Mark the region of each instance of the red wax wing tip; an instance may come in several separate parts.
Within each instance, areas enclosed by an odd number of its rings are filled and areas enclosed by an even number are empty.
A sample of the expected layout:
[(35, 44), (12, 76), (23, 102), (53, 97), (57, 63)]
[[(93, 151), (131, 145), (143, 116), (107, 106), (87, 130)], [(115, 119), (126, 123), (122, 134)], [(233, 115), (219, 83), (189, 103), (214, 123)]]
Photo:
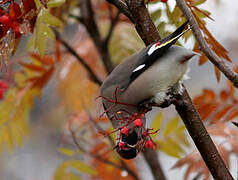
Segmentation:
[(165, 3), (169, 0), (161, 0), (161, 2)]
[(145, 145), (146, 148), (153, 148), (153, 142), (149, 140), (148, 140)]
[(156, 47), (161, 43), (159, 42), (157, 42), (155, 46)]
[(141, 127), (142, 125), (141, 119), (136, 119), (134, 122), (134, 126), (137, 127)]
[(124, 142), (120, 142), (119, 144), (119, 148), (123, 149), (124, 147), (125, 149), (125, 143)]
[(129, 132), (128, 128), (127, 127), (123, 127), (122, 131), (120, 132), (123, 134), (127, 136)]

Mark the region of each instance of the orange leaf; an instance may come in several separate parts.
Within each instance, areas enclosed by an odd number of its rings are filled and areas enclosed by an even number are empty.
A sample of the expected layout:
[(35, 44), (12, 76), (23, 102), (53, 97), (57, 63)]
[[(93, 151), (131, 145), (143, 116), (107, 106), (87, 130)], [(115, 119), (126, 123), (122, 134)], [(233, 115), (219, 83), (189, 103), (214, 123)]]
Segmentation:
[(42, 57), (40, 57), (40, 55), (36, 53), (30, 53), (30, 56), (35, 59), (42, 63), (42, 64), (49, 65), (53, 65), (55, 62), (53, 58), (51, 56), (45, 55)]
[(222, 101), (226, 101), (230, 95), (229, 94), (226, 90), (222, 90), (220, 93), (220, 97)]
[(46, 69), (40, 66), (32, 64), (28, 64), (28, 63), (21, 62), (20, 64), (26, 68), (27, 68), (33, 71), (40, 72), (45, 72), (46, 70)]
[(59, 62), (61, 60), (62, 56), (60, 49), (60, 43), (57, 39), (55, 42), (55, 56), (56, 62)]
[(218, 83), (220, 80), (220, 70), (216, 67), (214, 66), (215, 73)]
[(208, 61), (208, 59), (203, 53), (199, 60), (199, 65), (202, 65)]
[(238, 116), (238, 109), (235, 110), (229, 114), (227, 118), (225, 119), (228, 121), (233, 119)]
[(48, 70), (34, 82), (33, 87), (37, 87), (42, 88), (48, 81), (52, 75), (54, 71), (54, 67), (52, 67)]
[(230, 111), (233, 106), (234, 105), (227, 105), (226, 107), (221, 110), (221, 111), (216, 114), (212, 122), (214, 123), (215, 122), (219, 121), (222, 117), (228, 113), (228, 111)]
[(91, 151), (92, 154), (96, 154), (100, 152), (98, 151), (100, 151), (106, 147), (107, 147), (107, 144), (103, 142), (100, 143), (93, 147), (93, 149)]

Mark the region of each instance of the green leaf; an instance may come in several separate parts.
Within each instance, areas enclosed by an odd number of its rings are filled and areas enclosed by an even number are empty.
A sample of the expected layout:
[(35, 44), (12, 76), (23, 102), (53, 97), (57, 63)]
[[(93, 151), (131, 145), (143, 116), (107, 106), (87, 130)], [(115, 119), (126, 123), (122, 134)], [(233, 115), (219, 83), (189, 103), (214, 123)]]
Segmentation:
[(65, 3), (67, 1), (65, 0), (50, 0), (47, 4), (47, 6), (51, 8), (54, 7), (58, 7)]
[(42, 17), (43, 21), (49, 25), (54, 27), (58, 27), (62, 26), (62, 22), (56, 17), (51, 14), (50, 13), (50, 12), (46, 10), (42, 10)]
[(196, 1), (192, 1), (192, 4), (196, 6), (200, 5), (206, 2), (206, 0), (194, 0)]
[(161, 16), (162, 11), (163, 10), (159, 9), (157, 10), (152, 13), (151, 12), (151, 17), (154, 22), (160, 18)]
[(42, 5), (40, 1), (41, 0), (34, 0), (35, 4), (37, 9), (39, 9)]
[(95, 175), (97, 174), (95, 170), (90, 166), (81, 161), (77, 160), (72, 160), (70, 163), (71, 166), (77, 170), (83, 173), (85, 173), (91, 175)]

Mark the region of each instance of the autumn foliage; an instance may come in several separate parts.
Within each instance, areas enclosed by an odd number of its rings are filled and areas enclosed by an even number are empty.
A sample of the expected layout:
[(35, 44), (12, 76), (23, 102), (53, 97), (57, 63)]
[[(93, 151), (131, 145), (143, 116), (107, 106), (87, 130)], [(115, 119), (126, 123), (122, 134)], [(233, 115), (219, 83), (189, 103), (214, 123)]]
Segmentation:
[[(67, 110), (66, 119), (61, 128), (62, 142), (57, 150), (67, 159), (57, 167), (54, 174), (54, 180), (83, 179), (139, 179), (136, 160), (125, 161), (120, 158), (114, 150), (116, 145), (123, 149), (126, 144), (115, 144), (116, 140), (115, 133), (120, 132), (121, 135), (128, 135), (128, 124), (133, 124), (134, 128), (143, 127), (145, 131), (144, 150), (151, 149), (177, 159), (179, 159), (172, 169), (186, 167), (184, 179), (188, 179), (194, 174), (200, 176), (204, 179), (209, 179), (210, 173), (200, 155), (196, 150), (188, 154), (187, 149), (191, 148), (185, 126), (176, 114), (160, 111), (153, 119), (150, 127), (145, 128), (141, 121), (146, 112), (132, 115), (130, 120), (120, 119), (129, 123), (118, 129), (114, 130), (106, 116), (100, 116), (103, 112), (100, 102), (97, 98), (99, 94), (99, 86), (108, 73), (105, 63), (105, 57), (110, 60), (113, 65), (118, 64), (124, 58), (132, 54), (144, 46), (135, 32), (129, 19), (104, 0), (92, 1), (92, 10), (98, 34), (95, 29), (89, 31), (90, 26), (75, 12), (79, 10), (80, 4), (74, 0), (23, 0), (15, 2), (14, 0), (2, 0), (0, 4), (0, 126), (0, 150), (5, 149), (12, 151), (24, 144), (24, 138), (30, 134), (29, 116), (36, 97), (41, 97), (43, 90), (53, 81), (57, 81), (53, 92), (59, 96), (60, 106)], [(237, 91), (231, 82), (227, 82), (227, 87), (219, 91), (213, 89), (203, 88), (201, 93), (194, 97), (193, 101), (200, 115), (210, 134), (214, 140), (221, 155), (228, 166), (232, 166), (230, 159), (231, 155), (238, 155), (238, 129), (230, 123), (237, 120), (238, 114), (238, 102)], [(171, 33), (167, 26), (175, 28), (180, 26), (185, 20), (184, 16), (177, 5), (171, 9), (167, 0), (146, 0), (145, 5), (161, 5), (155, 10), (150, 12), (151, 17), (156, 24), (158, 30), (163, 37)], [(186, 0), (187, 4), (192, 12), (206, 41), (217, 56), (228, 62), (231, 62), (228, 52), (215, 38), (208, 29), (205, 20), (213, 20), (210, 12), (200, 7), (207, 0)], [(193, 42), (193, 50), (201, 54), (198, 65), (202, 65), (209, 60), (201, 51), (197, 42)], [(63, 29), (72, 26), (77, 27), (71, 41), (64, 37)], [(19, 44), (23, 42), (27, 56), (16, 57), (15, 52), (20, 48)], [(191, 31), (184, 35), (184, 43), (193, 36)], [(220, 79), (220, 71), (214, 66), (215, 74), (219, 82)], [(166, 21), (160, 20), (162, 14), (167, 17)], [(97, 77), (98, 81), (92, 78), (92, 72)], [(106, 49), (99, 49), (103, 44)]]

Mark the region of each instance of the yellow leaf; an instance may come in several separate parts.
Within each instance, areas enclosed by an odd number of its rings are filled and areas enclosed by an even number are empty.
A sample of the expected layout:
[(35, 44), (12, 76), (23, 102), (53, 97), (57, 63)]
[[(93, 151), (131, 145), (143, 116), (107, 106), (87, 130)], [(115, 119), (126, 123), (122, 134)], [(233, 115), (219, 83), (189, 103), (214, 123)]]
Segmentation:
[(69, 156), (73, 156), (75, 153), (76, 152), (70, 149), (66, 148), (61, 147), (63, 148), (59, 148), (58, 151), (65, 155)]
[(179, 117), (177, 116), (175, 117), (169, 121), (166, 127), (165, 128), (164, 132), (164, 136), (168, 136), (169, 135), (177, 129), (179, 122)]
[(167, 141), (158, 140), (157, 143), (158, 141), (159, 149), (170, 156), (178, 158), (180, 158), (180, 156), (178, 152), (174, 150), (170, 143), (166, 142)]
[(81, 161), (77, 160), (72, 160), (70, 163), (72, 167), (81, 172), (84, 173), (91, 175), (95, 175), (97, 174), (95, 170), (90, 166)]
[[(163, 119), (163, 113), (161, 112), (159, 113), (158, 114), (154, 119), (151, 128), (152, 126), (153, 130), (156, 130), (161, 128), (161, 126)], [(157, 136), (157, 133), (156, 134)]]
[(65, 0), (49, 0), (49, 3), (48, 1), (47, 6), (51, 8), (54, 7), (58, 7), (65, 3), (67, 1)]

